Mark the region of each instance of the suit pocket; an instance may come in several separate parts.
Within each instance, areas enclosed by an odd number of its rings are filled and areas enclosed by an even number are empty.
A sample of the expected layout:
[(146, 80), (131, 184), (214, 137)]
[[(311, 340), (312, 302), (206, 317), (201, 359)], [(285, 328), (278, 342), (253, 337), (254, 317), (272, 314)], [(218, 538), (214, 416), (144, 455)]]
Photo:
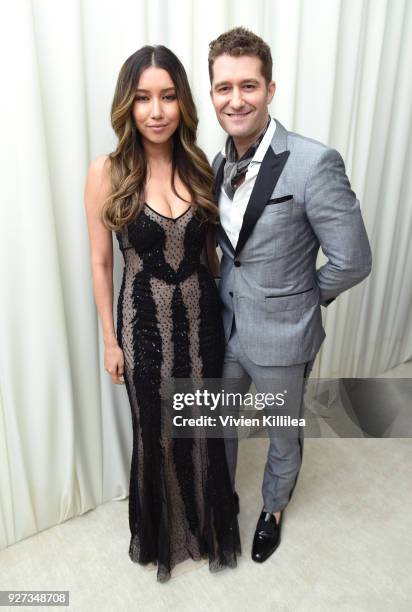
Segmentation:
[(280, 312), (288, 310), (304, 310), (311, 307), (318, 302), (318, 292), (312, 288), (302, 291), (290, 294), (285, 294), (269, 296), (265, 296), (265, 308), (267, 312)]
[(273, 299), (281, 297), (291, 297), (297, 295), (298, 295), (309, 292), (309, 291), (313, 291), (313, 287), (312, 287), (305, 290), (288, 294), (274, 295), (265, 296), (266, 299)]
[(281, 197), (270, 199), (266, 204), (266, 206), (274, 204), (278, 204), (282, 203), (287, 202), (293, 199), (293, 195), (286, 195)]

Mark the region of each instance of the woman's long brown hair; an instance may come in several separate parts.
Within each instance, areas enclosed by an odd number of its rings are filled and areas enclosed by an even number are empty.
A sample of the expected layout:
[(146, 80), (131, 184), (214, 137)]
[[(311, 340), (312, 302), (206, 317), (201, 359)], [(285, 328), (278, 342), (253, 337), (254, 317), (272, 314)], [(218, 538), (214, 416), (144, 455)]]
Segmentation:
[(190, 194), (195, 214), (200, 221), (218, 222), (218, 210), (213, 198), (213, 172), (205, 155), (196, 143), (198, 120), (197, 113), (184, 67), (175, 54), (163, 45), (156, 46), (144, 46), (127, 59), (120, 70), (111, 110), (111, 122), (118, 139), (116, 150), (108, 155), (110, 160), (111, 194), (103, 204), (101, 211), (101, 219), (107, 229), (117, 231), (134, 219), (144, 206), (144, 188), (147, 175), (147, 163), (140, 133), (136, 127), (132, 113), (136, 90), (142, 72), (150, 66), (162, 68), (168, 72), (174, 84), (180, 111), (180, 123), (173, 136), (172, 173), (172, 190), (179, 198), (183, 199), (176, 191), (174, 180), (176, 170)]

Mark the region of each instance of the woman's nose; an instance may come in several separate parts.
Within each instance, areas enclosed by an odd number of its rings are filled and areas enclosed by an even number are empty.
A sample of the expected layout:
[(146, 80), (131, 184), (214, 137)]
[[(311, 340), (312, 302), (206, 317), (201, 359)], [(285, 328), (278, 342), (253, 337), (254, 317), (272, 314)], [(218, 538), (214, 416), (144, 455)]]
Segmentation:
[(153, 98), (152, 102), (151, 113), (152, 118), (158, 118), (162, 116), (162, 110), (160, 100), (156, 98)]

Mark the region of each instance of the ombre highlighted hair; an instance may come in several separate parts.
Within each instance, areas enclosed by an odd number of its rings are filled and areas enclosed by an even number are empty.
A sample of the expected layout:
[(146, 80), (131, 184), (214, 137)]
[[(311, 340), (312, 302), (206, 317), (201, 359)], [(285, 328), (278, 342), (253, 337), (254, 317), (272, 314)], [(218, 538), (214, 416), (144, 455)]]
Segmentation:
[(186, 72), (181, 62), (171, 50), (161, 45), (151, 46), (147, 45), (138, 50), (127, 59), (121, 68), (117, 82), (111, 110), (111, 123), (118, 139), (116, 150), (107, 156), (110, 164), (111, 194), (104, 203), (101, 210), (101, 219), (107, 229), (117, 231), (134, 219), (144, 206), (144, 187), (147, 175), (147, 163), (140, 133), (137, 128), (132, 113), (136, 92), (140, 77), (144, 70), (152, 66), (167, 70), (173, 82), (180, 111), (180, 123), (173, 135), (172, 170), (172, 190), (179, 198), (184, 199), (177, 193), (174, 183), (175, 170), (191, 195), (194, 213), (199, 220), (217, 223), (218, 217), (218, 208), (214, 201), (213, 189), (214, 175), (206, 156), (196, 143), (198, 118)]

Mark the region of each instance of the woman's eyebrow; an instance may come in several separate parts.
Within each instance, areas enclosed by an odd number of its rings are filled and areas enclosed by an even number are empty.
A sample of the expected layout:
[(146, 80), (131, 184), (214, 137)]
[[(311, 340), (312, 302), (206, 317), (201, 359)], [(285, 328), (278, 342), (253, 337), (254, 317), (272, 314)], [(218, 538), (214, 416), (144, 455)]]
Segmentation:
[[(160, 89), (161, 93), (163, 93), (167, 91), (175, 91), (175, 87), (167, 87), (169, 88)], [(138, 88), (137, 87), (136, 92), (150, 93), (150, 90), (147, 90), (142, 88)]]

